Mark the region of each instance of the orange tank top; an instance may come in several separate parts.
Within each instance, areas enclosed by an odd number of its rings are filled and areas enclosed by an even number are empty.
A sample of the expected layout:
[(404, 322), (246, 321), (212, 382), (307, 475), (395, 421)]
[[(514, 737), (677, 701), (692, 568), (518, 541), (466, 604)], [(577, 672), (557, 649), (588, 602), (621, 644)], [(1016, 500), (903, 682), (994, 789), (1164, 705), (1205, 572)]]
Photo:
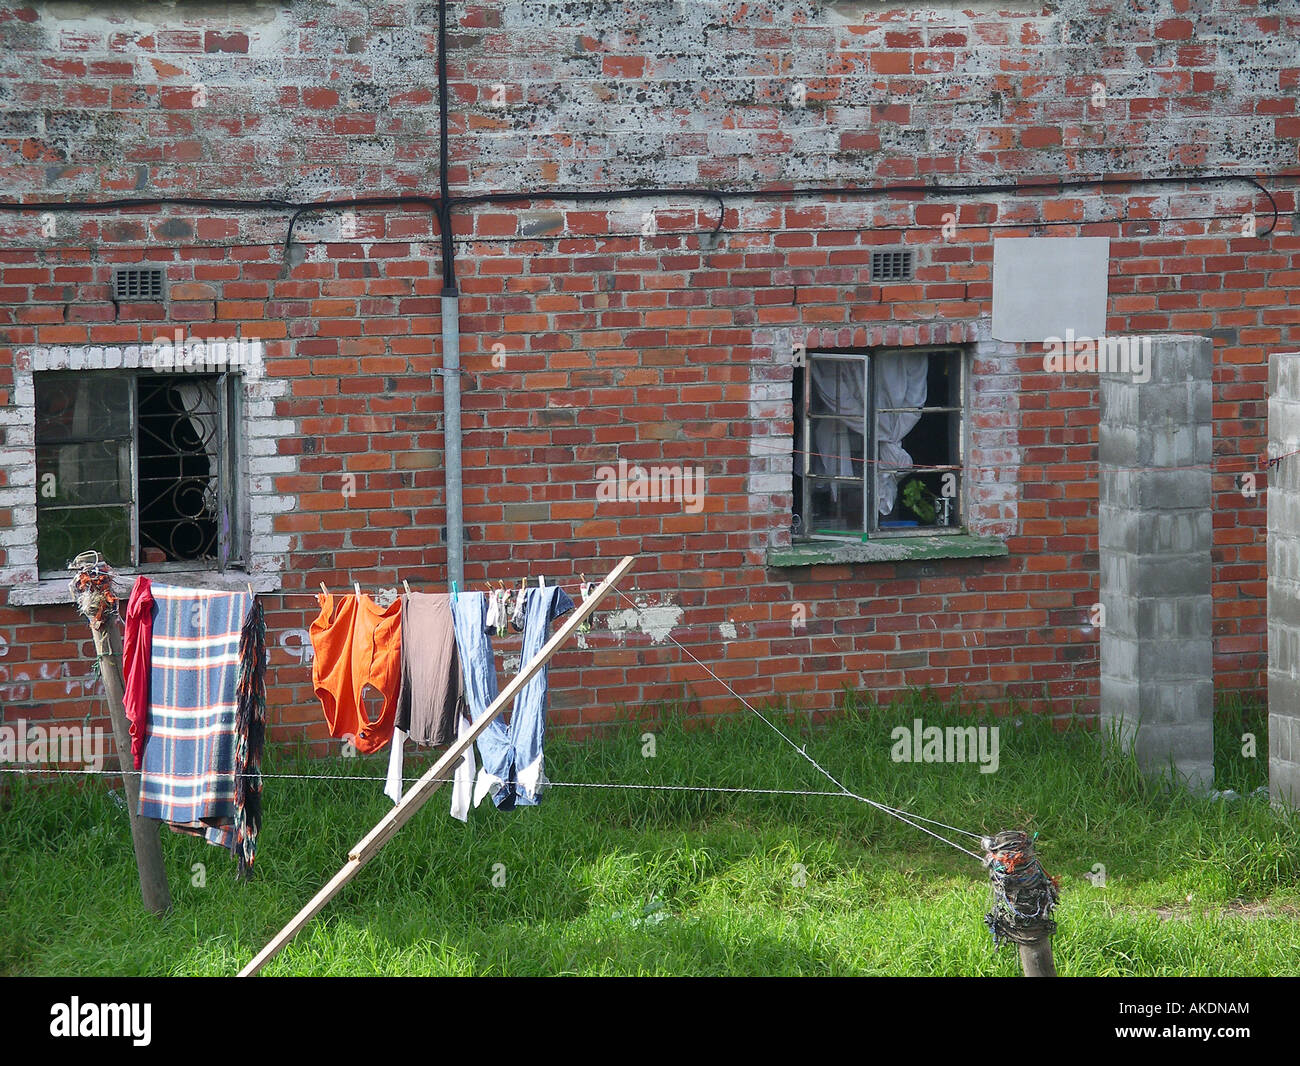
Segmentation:
[[(313, 682), (333, 738), (352, 736), (358, 753), (381, 751), (392, 738), (401, 680), (401, 597), (386, 609), (380, 608), (368, 595), (340, 597), (336, 612), (332, 595), (317, 595), (322, 610), (309, 629), (314, 652)], [(361, 696), (366, 684), (374, 688), (384, 699), (379, 719), (371, 723)]]

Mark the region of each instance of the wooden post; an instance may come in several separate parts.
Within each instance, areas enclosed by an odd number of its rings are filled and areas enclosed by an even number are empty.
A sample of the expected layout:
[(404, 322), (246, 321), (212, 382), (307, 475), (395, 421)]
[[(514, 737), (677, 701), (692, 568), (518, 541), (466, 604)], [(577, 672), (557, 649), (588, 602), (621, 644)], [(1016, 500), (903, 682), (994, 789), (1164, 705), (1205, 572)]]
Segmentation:
[(160, 844), (160, 822), (138, 815), (139, 772), (134, 770), (131, 748), (130, 730), (124, 707), (124, 685), (121, 670), (122, 645), (115, 612), (105, 612), (100, 621), (92, 619), (90, 625), (98, 659), (100, 675), (106, 692), (116, 745), (118, 762), (122, 773), (143, 901), (148, 911), (161, 915), (171, 909), (171, 900)]
[(1057, 977), (1054, 962), (1051, 936), (1047, 935), (1036, 940), (1018, 944), (1023, 976), (1028, 977)]
[(298, 913), (239, 973), (240, 977), (256, 975), (360, 870), (434, 794), (477, 738), (512, 702), (516, 694), (549, 660), (635, 562), (635, 556), (625, 556), (587, 600), (583, 601), (536, 655), (506, 686), (487, 710), (403, 796), (399, 803), (351, 849), (347, 862)]
[(982, 839), (993, 896), (993, 909), (986, 918), (996, 944), (1010, 940), (1017, 944), (1023, 975), (1027, 977), (1057, 977), (1051, 943), (1057, 924), (1051, 917), (1059, 897), (1057, 883), (1047, 875), (1035, 853), (1033, 839), (1025, 832), (1013, 830)]

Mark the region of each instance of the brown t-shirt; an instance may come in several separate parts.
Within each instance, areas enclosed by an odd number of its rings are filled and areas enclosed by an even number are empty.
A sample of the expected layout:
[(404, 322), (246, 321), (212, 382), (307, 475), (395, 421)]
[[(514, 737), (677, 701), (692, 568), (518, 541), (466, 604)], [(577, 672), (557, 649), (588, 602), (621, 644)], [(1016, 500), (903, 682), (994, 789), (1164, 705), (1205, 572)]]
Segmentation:
[(463, 685), (448, 594), (410, 593), (402, 597), (402, 666), (396, 725), (417, 744), (439, 747), (450, 745), (456, 738), (458, 716), (465, 715)]

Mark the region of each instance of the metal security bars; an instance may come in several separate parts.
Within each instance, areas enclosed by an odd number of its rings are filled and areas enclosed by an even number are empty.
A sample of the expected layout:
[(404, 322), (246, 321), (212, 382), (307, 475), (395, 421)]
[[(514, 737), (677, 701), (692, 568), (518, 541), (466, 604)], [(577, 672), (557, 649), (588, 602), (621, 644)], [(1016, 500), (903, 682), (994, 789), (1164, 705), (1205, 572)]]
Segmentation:
[(944, 347), (865, 352), (810, 352), (795, 374), (795, 421), (794, 534), (816, 538), (855, 538), (930, 535), (961, 532), (964, 523), (963, 488), (966, 357), (960, 348)]
[(37, 490), (37, 557), (42, 577), (62, 570), (76, 553), (88, 547), (98, 550), (111, 565), (153, 571), (204, 568), (224, 569), (242, 561), (242, 512), (235, 489), (238, 391), (233, 374), (162, 375), (145, 370), (35, 373)]

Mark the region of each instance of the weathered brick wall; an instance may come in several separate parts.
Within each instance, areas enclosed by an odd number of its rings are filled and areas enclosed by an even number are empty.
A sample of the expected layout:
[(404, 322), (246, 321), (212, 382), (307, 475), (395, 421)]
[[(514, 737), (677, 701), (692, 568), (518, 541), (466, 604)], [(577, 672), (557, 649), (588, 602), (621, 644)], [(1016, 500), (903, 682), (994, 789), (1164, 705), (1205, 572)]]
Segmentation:
[[(987, 3), (894, 10), (877, 3), (451, 4), (451, 184), (456, 194), (696, 186), (730, 190), (922, 181), (980, 184), (1041, 178), (1168, 174), (1195, 169), (1259, 174), (1281, 211), (1271, 235), (1243, 237), (1243, 214), (1273, 224), (1267, 198), (1245, 185), (1137, 185), (1042, 194), (762, 200), (727, 194), (716, 239), (717, 203), (685, 194), (593, 204), (553, 199), (455, 212), (462, 311), (467, 578), (598, 575), (622, 552), (639, 551), (637, 621), (616, 601), (581, 649), (562, 653), (552, 674), (556, 721), (592, 725), (659, 698), (689, 699), (709, 713), (735, 706), (664, 634), (687, 645), (742, 695), (824, 710), (844, 685), (889, 693), (917, 683), (1061, 712), (1097, 709), (1097, 377), (1044, 373), (1041, 350), (988, 339), (994, 236), (1110, 236), (1110, 333), (1194, 332), (1214, 338), (1214, 626), (1217, 687), (1260, 692), (1265, 658), (1263, 496), (1246, 497), (1234, 482), (1264, 450), (1267, 352), (1296, 343), (1294, 193), (1298, 141), (1296, 11), (1245, 3), (1038, 5), (1010, 15)], [(273, 455), (254, 455), (251, 470), (293, 505), (260, 535), (288, 540), (283, 596), (268, 595), (274, 740), (322, 733), (303, 646), (315, 586), (445, 578), (439, 310), (442, 261), (430, 212), (392, 207), (300, 217), (286, 255), (286, 210), (153, 209), (0, 216), (0, 426), (7, 450), (27, 445), (14, 418), (13, 370), (33, 345), (148, 343), (158, 331), (265, 339), (268, 380), (288, 383), (274, 410), (287, 427)], [(168, 195), (303, 199), (437, 192), (436, 4), (247, 4), (224, 14), (126, 3), (100, 15), (57, 4), (0, 8), (0, 196), (31, 201)], [(980, 525), (1006, 535), (1010, 558), (768, 570), (764, 552), (789, 536), (790, 339), (815, 330), (846, 345), (958, 338), (975, 342), (971, 502)], [(85, 628), (66, 607), (0, 607), (0, 696), (5, 718), (102, 715)], [(677, 504), (596, 504), (596, 467), (618, 460), (703, 465), (708, 495), (698, 515)], [(173, 295), (166, 309), (107, 300), (112, 266), (129, 262), (165, 264)], [(918, 252), (915, 282), (869, 284), (870, 249), (901, 244)], [(0, 570), (11, 565), (6, 530), (26, 488), (11, 469), (0, 483)], [(792, 603), (807, 605), (807, 627), (792, 628)]]

